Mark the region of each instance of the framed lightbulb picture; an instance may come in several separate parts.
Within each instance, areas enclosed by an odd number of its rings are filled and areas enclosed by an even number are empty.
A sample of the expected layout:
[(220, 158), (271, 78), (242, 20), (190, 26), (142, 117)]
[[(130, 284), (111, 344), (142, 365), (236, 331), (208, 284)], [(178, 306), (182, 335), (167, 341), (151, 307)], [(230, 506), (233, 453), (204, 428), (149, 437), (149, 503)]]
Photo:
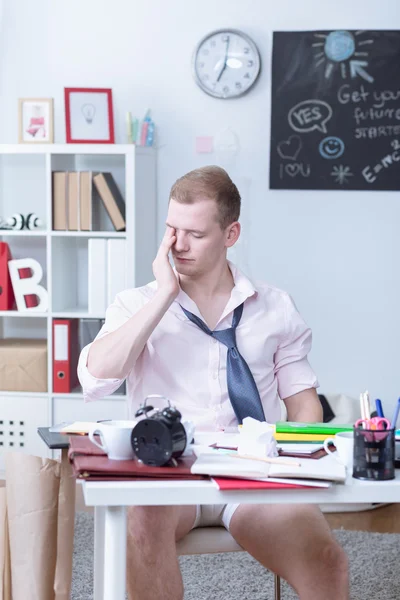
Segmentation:
[(114, 143), (114, 132), (112, 90), (104, 88), (65, 88), (66, 139), (67, 143)]

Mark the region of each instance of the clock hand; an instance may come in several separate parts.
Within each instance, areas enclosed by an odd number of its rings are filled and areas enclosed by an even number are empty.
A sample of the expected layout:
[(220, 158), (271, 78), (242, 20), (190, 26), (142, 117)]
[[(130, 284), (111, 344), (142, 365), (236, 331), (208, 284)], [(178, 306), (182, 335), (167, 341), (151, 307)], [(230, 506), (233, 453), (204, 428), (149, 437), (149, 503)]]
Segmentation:
[(228, 51), (230, 40), (229, 36), (227, 36), (227, 39), (225, 52), (224, 63), (222, 68), (217, 78), (217, 81), (218, 83), (222, 75), (226, 68), (227, 64)]

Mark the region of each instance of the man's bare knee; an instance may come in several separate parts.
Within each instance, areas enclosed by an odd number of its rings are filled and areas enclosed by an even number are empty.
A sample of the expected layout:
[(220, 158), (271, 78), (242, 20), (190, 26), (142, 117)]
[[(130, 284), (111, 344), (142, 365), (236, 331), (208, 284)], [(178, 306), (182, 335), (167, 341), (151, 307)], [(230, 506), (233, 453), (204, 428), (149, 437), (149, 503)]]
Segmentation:
[(348, 558), (345, 552), (336, 540), (332, 539), (331, 543), (327, 543), (321, 550), (320, 557), (320, 567), (333, 574), (335, 578), (344, 578), (346, 581), (348, 577), (348, 568), (349, 570)]

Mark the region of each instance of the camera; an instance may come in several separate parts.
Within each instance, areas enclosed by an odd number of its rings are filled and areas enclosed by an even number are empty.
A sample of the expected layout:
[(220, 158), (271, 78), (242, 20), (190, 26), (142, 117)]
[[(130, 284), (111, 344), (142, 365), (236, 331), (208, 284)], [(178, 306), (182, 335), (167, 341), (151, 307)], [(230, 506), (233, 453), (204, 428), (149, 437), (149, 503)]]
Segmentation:
[[(131, 438), (132, 448), (137, 459), (150, 466), (163, 466), (182, 455), (186, 447), (187, 441), (187, 437), (185, 429), (181, 421), (182, 415), (175, 407), (171, 406), (169, 399), (161, 395), (155, 394), (146, 397), (143, 403), (135, 414), (136, 417), (146, 416), (135, 425), (132, 431)], [(168, 404), (164, 409), (155, 409), (153, 406), (147, 405), (147, 400), (153, 398), (161, 398), (167, 400)], [(147, 415), (152, 411), (151, 415)]]

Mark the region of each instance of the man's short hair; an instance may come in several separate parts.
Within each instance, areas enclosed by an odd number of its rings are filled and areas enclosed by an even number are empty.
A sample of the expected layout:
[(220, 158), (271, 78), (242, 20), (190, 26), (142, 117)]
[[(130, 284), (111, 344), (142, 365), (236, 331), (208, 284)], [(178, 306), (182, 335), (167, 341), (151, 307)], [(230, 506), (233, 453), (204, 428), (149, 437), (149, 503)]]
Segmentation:
[(218, 214), (218, 219), (221, 229), (225, 229), (229, 225), (239, 219), (240, 213), (241, 198), (238, 190), (226, 171), (222, 168), (217, 166), (206, 166), (193, 170), (181, 177), (173, 184), (170, 194), (170, 199), (173, 198), (176, 202), (191, 204), (199, 200), (199, 197), (204, 197), (215, 200), (217, 204)]

